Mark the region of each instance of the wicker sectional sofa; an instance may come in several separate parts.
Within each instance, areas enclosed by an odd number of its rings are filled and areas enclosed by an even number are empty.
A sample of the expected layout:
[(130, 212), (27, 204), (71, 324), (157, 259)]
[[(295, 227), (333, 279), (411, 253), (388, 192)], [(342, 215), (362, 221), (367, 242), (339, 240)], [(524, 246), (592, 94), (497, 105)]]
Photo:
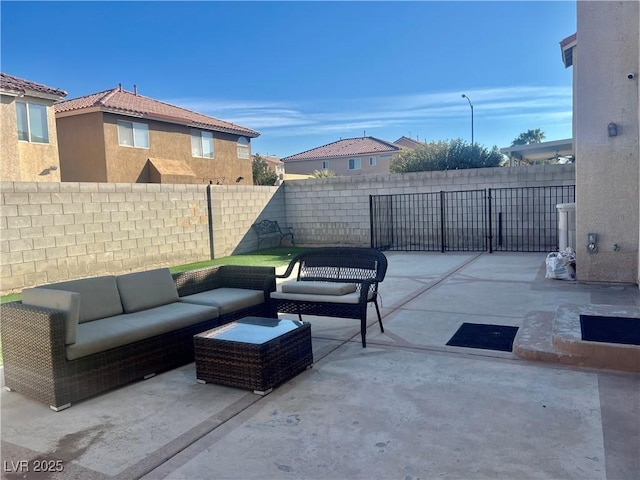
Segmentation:
[(48, 404), (56, 411), (69, 407), (71, 403), (184, 364), (194, 361), (193, 335), (245, 316), (269, 316), (268, 294), (275, 289), (274, 267), (254, 267), (226, 265), (173, 274), (167, 268), (114, 276), (104, 276), (51, 284), (23, 290), (22, 301), (3, 305), (1, 327), (5, 383), (4, 387)]

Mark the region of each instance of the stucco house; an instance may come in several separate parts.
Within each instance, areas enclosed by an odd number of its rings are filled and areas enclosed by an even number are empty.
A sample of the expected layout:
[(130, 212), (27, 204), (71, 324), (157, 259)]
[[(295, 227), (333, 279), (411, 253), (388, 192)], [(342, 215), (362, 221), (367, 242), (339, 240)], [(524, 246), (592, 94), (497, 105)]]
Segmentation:
[(144, 183), (205, 183), (222, 184), (251, 183), (252, 173), (251, 139), (260, 135), (257, 131), (140, 95), (135, 86), (133, 93), (120, 87), (61, 102), (55, 105), (62, 181)]
[(366, 136), (354, 138), (343, 139), (312, 149), (286, 157), (282, 159), (286, 166), (286, 174), (310, 174), (316, 171), (329, 170), (340, 176), (389, 173), (391, 159), (402, 150), (402, 146), (373, 137)]
[(271, 155), (266, 155), (262, 157), (267, 164), (269, 169), (276, 173), (278, 179), (276, 183), (278, 185), (284, 180), (285, 174), (285, 165), (283, 161), (279, 157)]
[(68, 93), (62, 90), (0, 72), (0, 142), (2, 146), (0, 150), (0, 180), (19, 182), (59, 182), (61, 178), (56, 125), (53, 106), (55, 102), (63, 100)]
[[(577, 274), (580, 281), (640, 283), (640, 102), (640, 1), (603, 2), (577, 1), (577, 33), (562, 40), (560, 44), (564, 66), (573, 68), (573, 136), (576, 160), (576, 232)], [(598, 248), (588, 248), (590, 233)]]

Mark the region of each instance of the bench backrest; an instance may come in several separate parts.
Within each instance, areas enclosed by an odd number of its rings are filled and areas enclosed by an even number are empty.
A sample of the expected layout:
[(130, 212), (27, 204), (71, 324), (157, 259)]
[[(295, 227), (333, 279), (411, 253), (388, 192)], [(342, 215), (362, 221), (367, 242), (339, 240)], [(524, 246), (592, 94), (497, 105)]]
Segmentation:
[(375, 249), (354, 247), (328, 247), (324, 248), (317, 248), (300, 253), (291, 262), (298, 262), (299, 266), (297, 280), (344, 281), (373, 280), (378, 283), (384, 279), (387, 268), (387, 259), (383, 253)]
[(252, 225), (252, 227), (258, 235), (265, 235), (277, 233), (282, 233), (279, 225), (277, 221), (263, 220), (259, 222)]

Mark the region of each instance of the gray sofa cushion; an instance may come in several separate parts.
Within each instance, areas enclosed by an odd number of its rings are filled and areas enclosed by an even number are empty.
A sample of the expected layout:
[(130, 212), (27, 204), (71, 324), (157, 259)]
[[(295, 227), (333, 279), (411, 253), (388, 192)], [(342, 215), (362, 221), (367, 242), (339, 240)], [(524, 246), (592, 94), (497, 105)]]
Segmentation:
[(211, 305), (216, 307), (220, 310), (220, 314), (223, 315), (254, 306), (258, 305), (264, 302), (264, 294), (262, 290), (257, 290), (234, 288), (219, 288), (203, 292), (182, 297), (179, 298), (180, 302), (193, 303), (203, 305)]
[(23, 304), (59, 310), (65, 312), (65, 343), (68, 345), (76, 342), (76, 334), (80, 311), (80, 305), (81, 295), (75, 292), (45, 288), (27, 288), (22, 291), (22, 302)]
[(73, 360), (166, 333), (219, 317), (218, 310), (214, 307), (174, 302), (174, 303), (130, 314), (123, 314), (113, 317), (82, 324), (78, 326), (77, 339), (75, 344), (67, 346), (66, 351), (67, 359)]
[(119, 275), (116, 279), (123, 307), (126, 313), (132, 313), (168, 304), (178, 300), (178, 294), (177, 289), (170, 272), (167, 268), (161, 268), (148, 271)]
[(349, 283), (314, 281), (293, 281), (282, 284), (281, 291), (287, 293), (295, 293), (325, 295), (344, 295), (350, 293), (355, 292), (357, 288), (356, 284)]
[(38, 288), (45, 288), (75, 292), (80, 294), (80, 306), (78, 323), (82, 323), (121, 314), (123, 310), (117, 285), (115, 276), (100, 276), (45, 285)]

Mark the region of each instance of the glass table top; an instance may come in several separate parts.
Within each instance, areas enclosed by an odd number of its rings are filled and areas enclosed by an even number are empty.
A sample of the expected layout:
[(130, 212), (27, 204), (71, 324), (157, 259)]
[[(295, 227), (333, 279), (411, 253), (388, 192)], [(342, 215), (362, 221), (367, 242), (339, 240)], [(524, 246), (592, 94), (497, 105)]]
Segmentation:
[(303, 322), (297, 320), (283, 319), (275, 319), (259, 317), (246, 317), (235, 321), (196, 335), (198, 337), (232, 341), (241, 343), (258, 344), (262, 344), (272, 340), (284, 334), (302, 326)]

